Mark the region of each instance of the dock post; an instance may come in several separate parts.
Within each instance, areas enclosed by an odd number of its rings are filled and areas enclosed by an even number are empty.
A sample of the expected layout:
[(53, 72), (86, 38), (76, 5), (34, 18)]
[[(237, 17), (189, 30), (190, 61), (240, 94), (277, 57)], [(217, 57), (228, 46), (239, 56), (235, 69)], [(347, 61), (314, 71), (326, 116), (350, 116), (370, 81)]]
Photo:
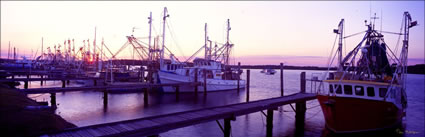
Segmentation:
[[(302, 102), (297, 102), (296, 105), (296, 125), (302, 125), (304, 124), (306, 108), (306, 101), (300, 101)], [(300, 88), (301, 89), (300, 93), (305, 93), (306, 87), (306, 73), (304, 72), (302, 72), (300, 76), (301, 81)]]
[[(28, 80), (29, 78), (30, 80), (30, 75), (29, 74), (26, 75)], [(31, 81), (27, 81), (29, 82), (30, 85), (31, 83)]]
[(246, 86), (247, 86), (246, 89), (246, 101), (249, 102), (249, 95), (250, 81), (250, 71), (248, 68), (247, 72), (246, 76), (247, 74), (247, 79), (246, 83), (247, 81)]
[(280, 63), (280, 80), (281, 92), (281, 96), (284, 96), (284, 84), (283, 69), (283, 63)]
[(56, 103), (56, 93), (50, 93), (51, 95), (50, 94), (51, 102), (51, 107), (55, 109), (57, 108)]
[(141, 80), (139, 81), (144, 82), (145, 78), (144, 75), (145, 77), (145, 70), (143, 66), (141, 66), (141, 75), (140, 73), (141, 77), (140, 75)]
[(65, 80), (62, 80), (62, 88), (65, 88)]
[(224, 137), (230, 137), (231, 127), (231, 122), (230, 124), (231, 120), (230, 118), (225, 118), (224, 121)]
[(301, 82), (300, 87), (301, 85), (300, 89), (301, 89), (300, 93), (305, 93), (306, 91), (306, 73), (305, 72), (301, 72), (300, 78)]
[(237, 80), (237, 91), (239, 94), (240, 90), (240, 74), (239, 76), (240, 71), (240, 67), (241, 63), (239, 61), (238, 64), (238, 72), (239, 78)]
[(208, 95), (207, 94), (207, 80), (206, 76), (207, 78), (206, 72), (207, 72), (204, 68), (203, 72), (204, 80), (203, 84), (204, 88), (204, 96)]
[(103, 104), (106, 109), (108, 102), (108, 94), (106, 90), (104, 90), (103, 93)]
[(13, 73), (11, 77), (12, 77), (12, 78), (13, 80), (15, 76), (14, 75)]
[(198, 68), (195, 68), (194, 72), (195, 71), (194, 75), (195, 87), (194, 86), (195, 90), (194, 88), (195, 92), (195, 95), (199, 94), (198, 93), (198, 83), (197, 85), (198, 79)]
[(97, 80), (95, 79), (92, 81), (94, 82), (93, 85), (96, 86), (97, 86)]
[(43, 75), (40, 75), (41, 79), (40, 84), (40, 86), (43, 86)]
[(149, 104), (148, 99), (149, 93), (149, 89), (147, 88), (143, 88), (144, 96), (144, 104), (147, 105)]
[(179, 94), (180, 90), (179, 92), (179, 86), (177, 86), (179, 85), (175, 86), (176, 90), (176, 101), (179, 101)]
[(266, 131), (266, 136), (268, 137), (272, 137), (273, 127), (273, 109), (267, 109), (267, 114), (266, 123), (267, 121), (266, 125), (267, 123), (266, 128), (267, 128)]
[(25, 81), (24, 82), (24, 89), (28, 89), (28, 80), (27, 80)]

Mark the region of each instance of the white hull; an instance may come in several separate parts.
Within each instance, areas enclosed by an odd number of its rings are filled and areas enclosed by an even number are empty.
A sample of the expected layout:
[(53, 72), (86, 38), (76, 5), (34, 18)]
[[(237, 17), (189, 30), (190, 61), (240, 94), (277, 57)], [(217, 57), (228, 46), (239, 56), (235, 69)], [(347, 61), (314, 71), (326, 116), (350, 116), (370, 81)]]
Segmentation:
[[(207, 92), (214, 91), (234, 90), (238, 88), (237, 85), (238, 80), (231, 80), (211, 79), (207, 79)], [(160, 83), (165, 83), (163, 84), (172, 83), (190, 82), (194, 82), (194, 77), (185, 76), (167, 72), (159, 71), (158, 73), (160, 81)], [(194, 92), (195, 86), (186, 85), (184, 86), (179, 87), (179, 92)], [(163, 87), (163, 91), (166, 92), (174, 92), (176, 91), (175, 87)], [(239, 80), (239, 85), (240, 89), (244, 89), (245, 87), (245, 80)], [(204, 87), (205, 86), (201, 85), (197, 87), (199, 92), (204, 92)], [(197, 81), (203, 83), (204, 79), (200, 76)]]

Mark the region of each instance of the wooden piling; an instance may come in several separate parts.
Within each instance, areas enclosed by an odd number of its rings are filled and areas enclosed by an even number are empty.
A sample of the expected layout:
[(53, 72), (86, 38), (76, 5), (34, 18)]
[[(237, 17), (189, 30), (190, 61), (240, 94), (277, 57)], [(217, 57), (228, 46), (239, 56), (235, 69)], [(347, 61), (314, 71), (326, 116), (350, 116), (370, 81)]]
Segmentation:
[(273, 109), (267, 109), (267, 114), (266, 123), (267, 121), (266, 125), (267, 123), (266, 128), (266, 136), (268, 137), (272, 137), (273, 127)]
[(147, 88), (143, 88), (144, 96), (144, 104), (147, 105), (149, 104), (148, 95), (149, 97), (149, 89)]
[(65, 80), (62, 80), (62, 88), (65, 88)]
[(27, 80), (25, 81), (24, 82), (24, 89), (28, 89), (28, 80)]
[[(237, 91), (239, 94), (240, 90), (240, 74), (239, 77), (237, 80)], [(239, 61), (238, 63), (238, 75), (240, 72), (240, 67), (241, 63)]]
[(226, 118), (225, 120), (224, 118), (224, 137), (230, 137), (231, 129), (231, 122), (230, 124), (231, 120), (230, 118)]
[(284, 84), (283, 69), (283, 63), (280, 63), (280, 80), (281, 92), (281, 96), (284, 96)]
[(206, 72), (207, 72), (204, 68), (203, 70), (204, 82), (203, 83), (204, 91), (204, 95), (207, 95), (207, 77)]
[(103, 93), (103, 104), (106, 109), (108, 102), (108, 94), (106, 90), (104, 90)]
[(247, 85), (246, 90), (246, 101), (249, 102), (249, 96), (250, 82), (250, 71), (248, 68), (247, 72), (246, 76), (247, 75), (246, 87)]
[(300, 78), (301, 82), (300, 87), (300, 93), (305, 93), (306, 89), (306, 73), (305, 72), (301, 72)]
[[(197, 83), (198, 83), (198, 68), (195, 68), (194, 72), (195, 70), (194, 77), (194, 82)], [(196, 89), (194, 89), (195, 91), (196, 96), (198, 93), (198, 84), (196, 84), (194, 88)]]
[(141, 72), (140, 76), (141, 74), (140, 78), (141, 78), (140, 82), (144, 82), (145, 80), (145, 70), (143, 66), (141, 66)]
[(28, 74), (26, 75), (27, 79), (30, 79), (30, 75)]
[(95, 78), (93, 81), (93, 85), (96, 86), (97, 86), (97, 80)]
[(52, 109), (53, 108), (57, 108), (56, 103), (56, 93), (50, 93), (51, 102), (50, 100), (51, 104)]
[(176, 101), (179, 101), (179, 94), (180, 90), (179, 92), (179, 86), (175, 86), (176, 90)]
[[(43, 86), (43, 80), (40, 81), (40, 86)], [(43, 75), (40, 75), (41, 79), (43, 79)]]
[[(297, 102), (296, 105), (296, 124), (299, 125), (303, 125), (305, 119), (306, 105), (306, 101), (300, 101), (302, 102)], [(301, 79), (300, 84), (300, 93), (305, 93), (306, 87), (306, 73), (304, 72), (302, 72), (300, 76), (300, 81)]]

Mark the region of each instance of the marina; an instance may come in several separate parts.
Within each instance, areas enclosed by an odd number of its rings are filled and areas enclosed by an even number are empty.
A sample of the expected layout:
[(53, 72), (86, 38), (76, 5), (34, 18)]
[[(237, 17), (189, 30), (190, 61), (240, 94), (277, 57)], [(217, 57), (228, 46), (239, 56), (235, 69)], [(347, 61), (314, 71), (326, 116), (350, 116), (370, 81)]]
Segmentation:
[[(223, 2), (212, 3), (208, 2), (166, 2), (162, 5), (155, 2), (88, 2), (86, 7), (77, 7), (85, 2), (31, 3), (2, 2), (2, 38), (0, 52), (0, 128), (0, 136), (83, 137), (101, 137), (124, 136), (128, 137), (221, 136), (229, 137), (244, 136), (265, 136), (269, 137), (292, 136), (318, 136), (327, 137), (350, 136), (387, 136), (408, 137), (423, 136), (425, 132), (424, 122), (425, 64), (421, 50), (423, 46), (423, 26), (423, 2), (396, 2), (400, 5), (416, 5), (408, 7), (400, 6), (393, 9), (390, 14), (383, 16), (383, 8), (388, 14), (387, 2), (341, 2), (309, 2), (304, 4), (283, 2), (248, 2), (244, 3), (232, 2), (225, 6)], [(24, 6), (37, 5), (43, 14), (23, 13), (17, 10)], [(61, 13), (69, 17), (79, 16), (85, 21), (79, 22), (74, 19), (59, 23), (62, 17), (55, 15)], [(316, 13), (327, 16), (313, 16), (301, 9), (312, 7), (319, 9)], [(56, 13), (47, 12), (53, 5), (64, 8)], [(40, 18), (37, 23), (24, 22), (32, 16)], [(363, 5), (357, 9), (353, 7), (347, 8), (347, 3)], [(296, 15), (289, 15), (287, 9), (297, 10)], [(331, 10), (325, 6), (315, 6), (319, 3), (336, 8)], [(372, 5), (378, 5), (382, 13), (378, 13)], [(17, 15), (4, 14), (3, 9)], [(195, 5), (183, 8), (182, 3)], [(16, 34), (22, 35), (22, 39), (17, 40)], [(220, 8), (224, 11), (211, 12)], [(77, 11), (68, 8), (82, 8)], [(16, 32), (9, 28), (19, 28)], [(58, 20), (53, 21), (47, 15)]]

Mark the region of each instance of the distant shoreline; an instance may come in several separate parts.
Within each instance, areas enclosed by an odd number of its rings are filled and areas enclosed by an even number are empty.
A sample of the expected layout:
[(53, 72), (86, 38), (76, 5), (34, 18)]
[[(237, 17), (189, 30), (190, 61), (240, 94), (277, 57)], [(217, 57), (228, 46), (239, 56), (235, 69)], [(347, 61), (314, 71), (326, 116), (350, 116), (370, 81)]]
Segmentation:
[[(425, 76), (425, 64), (418, 64), (414, 65), (408, 66), (407, 71), (408, 74), (424, 74)], [(326, 67), (308, 66), (283, 66), (283, 69), (296, 70), (327, 70), (329, 69)], [(241, 65), (241, 69), (280, 69), (280, 65)], [(230, 65), (231, 68), (236, 68), (239, 66), (235, 65)], [(336, 67), (331, 67), (329, 70), (336, 70)]]

